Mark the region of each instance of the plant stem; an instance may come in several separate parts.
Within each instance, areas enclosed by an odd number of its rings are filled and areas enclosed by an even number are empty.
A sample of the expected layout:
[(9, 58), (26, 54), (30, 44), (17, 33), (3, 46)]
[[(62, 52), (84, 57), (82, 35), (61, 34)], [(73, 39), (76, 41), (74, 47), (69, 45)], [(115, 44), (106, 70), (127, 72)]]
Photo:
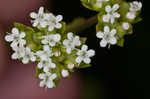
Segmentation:
[(82, 18), (78, 18), (73, 21), (67, 25), (66, 30), (66, 32), (74, 32), (79, 33), (86, 29), (91, 27), (93, 25), (97, 23), (98, 19), (97, 20), (97, 15), (94, 16), (88, 19)]

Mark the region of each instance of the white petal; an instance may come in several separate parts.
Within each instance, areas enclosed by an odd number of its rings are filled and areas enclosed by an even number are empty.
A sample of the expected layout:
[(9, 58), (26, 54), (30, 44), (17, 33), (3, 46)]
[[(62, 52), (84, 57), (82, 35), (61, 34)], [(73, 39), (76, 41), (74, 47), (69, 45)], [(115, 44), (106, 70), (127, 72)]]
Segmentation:
[(117, 39), (114, 37), (112, 37), (109, 41), (109, 43), (113, 45), (117, 43)]
[(106, 47), (107, 45), (107, 41), (103, 40), (101, 40), (100, 45), (102, 47)]
[(5, 38), (6, 41), (9, 42), (13, 41), (13, 39), (14, 41), (13, 36), (9, 35), (6, 35)]
[(13, 53), (11, 57), (11, 58), (15, 60), (18, 59), (18, 54), (17, 53)]
[(51, 68), (55, 68), (56, 66), (57, 65), (53, 63), (49, 64), (51, 65)]
[(96, 38), (103, 38), (104, 36), (103, 32), (97, 32), (96, 36), (98, 37)]
[(45, 83), (46, 82), (42, 81), (40, 83), (40, 87), (44, 87)]
[(105, 26), (104, 29), (104, 33), (109, 33), (110, 31), (110, 30), (109, 26)]
[(53, 80), (58, 76), (54, 73), (55, 74), (52, 74), (50, 78)]
[(45, 28), (47, 26), (47, 22), (43, 21), (45, 22), (40, 22), (40, 26), (43, 28)]
[(43, 14), (44, 10), (44, 7), (40, 7), (39, 10), (38, 14)]
[(24, 38), (26, 36), (25, 32), (21, 32), (20, 34), (20, 38)]
[(54, 26), (49, 26), (48, 29), (48, 31), (53, 31), (54, 30)]
[(48, 81), (46, 85), (47, 87), (48, 88), (53, 88), (54, 86), (54, 85), (53, 81), (49, 81), (49, 83)]
[(128, 22), (124, 22), (122, 25), (122, 26), (124, 30), (128, 30), (130, 26)]
[(73, 37), (73, 33), (71, 32), (70, 31), (67, 35), (67, 36), (70, 41)]
[(115, 11), (119, 9), (119, 4), (117, 4), (113, 5), (113, 9), (112, 7), (113, 11)]
[(81, 49), (81, 50), (86, 51), (88, 50), (88, 46), (87, 45), (83, 45)]
[(87, 64), (89, 64), (91, 61), (91, 59), (89, 58), (85, 58), (83, 61)]
[(54, 39), (56, 42), (60, 41), (61, 37), (59, 34), (56, 34), (54, 37)]
[(75, 61), (78, 63), (81, 63), (82, 59), (80, 56), (78, 57), (77, 57)]
[(112, 29), (110, 33), (111, 36), (113, 36), (117, 33), (116, 29)]
[(35, 27), (40, 23), (36, 20), (35, 20), (32, 25), (34, 27)]
[(115, 18), (113, 17), (111, 17), (111, 23), (112, 25), (115, 21)]
[(105, 7), (105, 11), (108, 13), (111, 12), (111, 6), (109, 5)]
[(115, 18), (119, 18), (120, 16), (120, 14), (116, 12), (117, 13), (113, 13), (113, 15)]
[(45, 74), (39, 74), (39, 79), (45, 79)]
[(22, 61), (24, 64), (27, 64), (29, 61), (30, 60), (26, 57), (24, 57)]
[(33, 62), (37, 61), (36, 60), (36, 57), (34, 56), (33, 56), (29, 59)]
[(49, 69), (51, 69), (47, 66), (45, 66), (43, 70), (45, 72), (49, 72)]
[(48, 44), (48, 40), (46, 39), (44, 39), (40, 42), (42, 42), (42, 44)]
[(44, 45), (44, 51), (50, 51), (50, 47), (48, 45)]
[(69, 76), (69, 74), (68, 70), (63, 69), (61, 72), (62, 76), (63, 78), (64, 76), (64, 78)]
[(37, 18), (37, 14), (35, 12), (31, 12), (33, 13), (30, 13), (30, 17), (34, 19)]
[(60, 23), (58, 23), (54, 26), (58, 29), (60, 29), (62, 26), (62, 24)]
[(13, 34), (19, 34), (19, 30), (17, 28), (13, 28), (12, 31)]
[(43, 66), (42, 62), (39, 62), (37, 66), (38, 66), (39, 69), (43, 68)]
[(109, 22), (110, 18), (110, 16), (108, 15), (103, 15), (103, 21), (105, 22)]
[(62, 21), (63, 17), (62, 15), (57, 15), (56, 18), (57, 22)]
[(70, 48), (66, 48), (66, 51), (69, 55), (71, 53), (72, 49)]
[(88, 52), (88, 56), (91, 57), (95, 55), (95, 51), (93, 50), (89, 50)]
[(71, 64), (68, 64), (68, 68), (71, 69), (73, 69), (75, 67), (73, 63), (69, 63)]

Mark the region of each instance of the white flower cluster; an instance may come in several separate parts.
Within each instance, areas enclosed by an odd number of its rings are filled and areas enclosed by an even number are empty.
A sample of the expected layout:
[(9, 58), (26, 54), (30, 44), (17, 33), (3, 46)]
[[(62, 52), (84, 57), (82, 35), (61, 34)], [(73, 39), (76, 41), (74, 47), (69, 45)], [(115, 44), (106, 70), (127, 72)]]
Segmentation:
[(30, 14), (31, 18), (35, 19), (31, 21), (33, 24), (32, 26), (34, 27), (38, 27), (43, 28), (48, 27), (49, 32), (50, 31), (53, 31), (55, 28), (60, 29), (62, 26), (60, 22), (60, 20), (61, 22), (63, 18), (62, 15), (59, 15), (55, 17), (52, 13), (44, 13), (44, 8), (42, 7), (41, 6), (38, 12), (38, 13), (33, 12)]
[[(28, 37), (27, 33), (23, 32), (17, 28), (12, 28), (12, 33), (7, 33), (9, 34), (5, 36), (5, 40), (8, 42), (12, 42), (11, 45), (12, 49), (16, 52), (12, 54), (12, 59), (17, 59), (22, 60), (23, 63), (26, 64), (30, 62), (37, 62), (37, 69), (41, 71), (38, 73), (38, 77), (40, 80), (40, 87), (52, 88), (55, 87), (55, 80), (61, 78), (57, 76), (65, 77), (63, 78), (68, 77), (70, 73), (75, 67), (77, 64), (77, 68), (81, 63), (82, 62), (86, 64), (90, 64), (91, 60), (90, 58), (94, 56), (96, 51), (92, 50), (88, 50), (88, 46), (87, 45), (83, 45), (81, 39), (80, 41), (80, 37), (71, 32), (70, 32), (65, 35), (61, 35), (61, 33), (57, 33), (53, 31), (56, 27), (56, 29), (60, 29), (62, 28), (62, 24), (60, 23), (62, 19), (61, 15), (56, 16), (56, 17), (51, 13), (44, 13), (44, 8), (40, 6), (38, 14), (34, 12), (33, 11), (30, 15), (34, 20), (30, 21), (33, 23), (33, 27), (46, 29), (47, 32), (40, 35), (42, 36), (38, 37), (37, 37), (40, 42), (41, 46), (41, 48), (37, 50), (33, 50), (29, 40), (28, 41)], [(59, 67), (62, 62), (64, 62), (65, 58), (63, 58), (68, 56), (70, 55), (72, 57), (68, 59), (69, 61), (68, 63), (62, 63), (66, 65), (68, 66)], [(33, 36), (33, 40), (35, 36)], [(58, 71), (59, 69), (59, 73), (58, 75)], [(56, 48), (57, 50), (54, 49)]]
[(9, 34), (5, 36), (5, 40), (8, 42), (12, 42), (11, 45), (11, 46), (13, 50), (14, 51), (15, 51), (12, 55), (12, 59), (16, 59), (14, 60), (19, 59), (21, 59), (24, 64), (26, 64), (30, 62), (31, 60), (31, 62), (35, 62), (36, 61), (36, 57), (34, 51), (33, 53), (29, 47), (25, 47), (26, 42), (25, 38), (26, 34), (25, 32), (18, 32), (20, 31), (16, 28), (13, 28), (11, 32), (13, 33), (7, 33)]
[[(106, 22), (106, 26), (104, 23), (104, 32), (100, 31), (98, 31), (96, 35), (98, 37), (96, 38), (102, 39), (100, 43), (101, 48), (102, 47), (106, 47), (108, 44), (110, 48), (110, 45), (114, 45), (117, 44), (117, 39), (119, 39), (115, 36), (117, 33), (118, 32), (116, 28), (114, 28), (115, 25), (114, 25), (121, 16), (121, 15), (119, 11), (120, 7), (120, 5), (116, 3), (117, 4), (113, 4), (113, 6), (109, 5), (107, 5), (105, 6), (105, 10), (106, 14), (102, 16), (102, 20), (105, 24)], [(129, 10), (130, 10), (126, 15), (127, 19), (131, 19), (131, 20), (135, 19), (136, 15), (136, 12), (141, 10), (142, 6), (142, 3), (140, 2), (135, 1), (131, 3), (130, 2), (130, 6)], [(121, 25), (122, 23), (122, 27), (125, 31), (129, 30), (130, 26), (130, 23), (128, 22), (122, 22)], [(113, 29), (111, 30), (110, 31), (111, 27), (113, 27)], [(109, 24), (111, 25), (108, 25)]]
[(136, 12), (141, 10), (142, 6), (142, 3), (137, 1), (132, 1), (134, 2), (130, 3), (130, 6), (129, 11), (126, 15), (127, 18), (131, 20), (135, 19), (136, 15)]

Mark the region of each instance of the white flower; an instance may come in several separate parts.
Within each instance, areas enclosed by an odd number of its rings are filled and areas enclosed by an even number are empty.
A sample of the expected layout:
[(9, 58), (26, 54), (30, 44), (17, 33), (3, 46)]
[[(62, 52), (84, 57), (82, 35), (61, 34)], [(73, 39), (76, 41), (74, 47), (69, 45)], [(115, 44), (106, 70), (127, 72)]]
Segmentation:
[(20, 46), (22, 45), (18, 46), (14, 46), (13, 49), (15, 52), (12, 54), (11, 58), (15, 60), (18, 59), (23, 58), (25, 55), (25, 50), (24, 46)]
[(81, 44), (79, 36), (75, 36), (74, 38), (73, 33), (69, 32), (67, 35), (67, 38), (69, 39), (65, 39), (63, 42), (64, 45), (66, 49), (66, 51), (69, 55), (73, 49), (75, 49), (76, 46), (80, 46)]
[(64, 76), (64, 78), (69, 76), (69, 74), (68, 70), (63, 69), (61, 72), (62, 76), (63, 78)]
[(76, 66), (72, 63), (69, 63), (68, 65), (68, 69), (72, 69)]
[(53, 55), (52, 52), (51, 48), (47, 45), (44, 45), (43, 50), (44, 51), (37, 51), (36, 54), (42, 61), (46, 61), (47, 60)]
[(9, 33), (9, 34), (5, 36), (5, 40), (8, 42), (12, 42), (11, 45), (12, 48), (17, 46), (18, 44), (22, 46), (26, 44), (26, 40), (22, 39), (25, 38), (26, 35), (25, 32), (19, 32), (19, 30), (17, 28), (13, 28), (11, 32), (13, 33)]
[(32, 23), (33, 27), (43, 27), (43, 28), (47, 26), (45, 13), (44, 12), (44, 7), (40, 7), (38, 13), (32, 12), (30, 13), (30, 17), (34, 19), (36, 19), (31, 21), (33, 24)]
[(46, 14), (46, 20), (47, 18), (46, 22), (47, 20), (48, 29), (49, 31), (53, 31), (55, 29), (53, 28), (60, 29), (62, 26), (63, 25), (59, 22), (62, 21), (63, 17), (64, 16), (60, 15), (54, 16), (51, 12), (50, 14)]
[(128, 22), (124, 22), (123, 21), (122, 26), (124, 30), (128, 30), (130, 27), (130, 26)]
[(134, 2), (130, 3), (130, 11), (133, 12), (140, 11), (142, 7), (142, 3), (137, 1), (132, 1)]
[(81, 49), (81, 51), (80, 49), (77, 53), (78, 57), (76, 58), (76, 62), (80, 64), (82, 61), (87, 64), (89, 64), (91, 61), (90, 57), (93, 57), (95, 55), (95, 51), (93, 50), (88, 50), (88, 46), (87, 45), (83, 45)]
[(127, 18), (131, 20), (135, 19), (136, 15), (136, 13), (134, 12), (128, 12), (126, 15)]
[(110, 5), (109, 5), (105, 7), (105, 11), (108, 13), (105, 15), (103, 15), (103, 21), (109, 23), (107, 22), (111, 22), (111, 24), (113, 24), (115, 20), (115, 18), (119, 18), (120, 16), (121, 15), (117, 12), (115, 12), (119, 9), (119, 5), (118, 4), (114, 4), (116, 5), (113, 5), (112, 9)]
[(48, 44), (52, 47), (56, 45), (55, 44), (59, 42), (61, 38), (61, 35), (59, 34), (52, 34), (50, 35), (45, 36), (41, 37), (44, 39), (40, 42), (42, 42), (42, 44)]
[(113, 45), (117, 43), (117, 39), (115, 38), (116, 30), (117, 29), (114, 29), (110, 30), (109, 26), (105, 26), (104, 28), (104, 32), (99, 31), (99, 33), (98, 31), (96, 36), (101, 39), (102, 39), (100, 43), (101, 48), (102, 47), (106, 47), (108, 45), (106, 44), (110, 44)]
[(55, 65), (50, 58), (46, 60), (42, 60), (37, 64), (39, 65), (37, 65), (39, 69), (42, 69), (42, 67), (44, 72), (49, 72), (49, 70), (55, 68), (56, 67), (56, 63)]
[(26, 64), (31, 60), (33, 62), (37, 61), (36, 60), (36, 57), (34, 53), (33, 53), (29, 47), (26, 47), (25, 50), (25, 55), (23, 57), (22, 61), (25, 65)]
[(40, 87), (42, 87), (46, 86), (46, 88), (51, 88), (55, 87), (55, 84), (53, 80), (56, 79), (57, 75), (55, 73), (53, 74), (49, 72), (45, 73), (43, 73), (39, 74), (39, 79), (41, 80), (40, 83)]

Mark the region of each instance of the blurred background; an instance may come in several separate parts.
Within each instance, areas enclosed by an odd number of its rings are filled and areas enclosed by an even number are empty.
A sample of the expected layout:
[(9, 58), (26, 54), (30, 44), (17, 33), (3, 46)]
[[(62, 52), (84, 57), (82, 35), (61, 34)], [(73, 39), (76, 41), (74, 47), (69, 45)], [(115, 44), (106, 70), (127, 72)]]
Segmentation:
[[(137, 0), (143, 2), (143, 7), (141, 16), (144, 20), (134, 25), (134, 35), (126, 37), (125, 47), (121, 48), (116, 46), (112, 46), (110, 50), (109, 49), (101, 48), (99, 46), (99, 41), (95, 35), (95, 26), (85, 31), (80, 35), (88, 38), (87, 43), (89, 47), (96, 50), (96, 56), (92, 60), (92, 67), (90, 68), (79, 70), (72, 74), (72, 76), (66, 79), (62, 79), (60, 83), (56, 89), (50, 89), (46, 90), (38, 87), (39, 81), (34, 78), (35, 68), (35, 64), (25, 65), (15, 61), (10, 60), (11, 51), (5, 42), (4, 43), (3, 37), (8, 29), (12, 27), (14, 21), (20, 22), (28, 25), (32, 25), (30, 23), (29, 12), (35, 11), (42, 5), (55, 14), (61, 14), (64, 16), (64, 20), (69, 23), (72, 20), (77, 17), (84, 16), (82, 17), (89, 18), (97, 13), (90, 11), (82, 6), (79, 0), (0, 0), (0, 61), (0, 99), (61, 99), (122, 99), (150, 99), (150, 85), (150, 74), (149, 70), (150, 64), (150, 43), (149, 20), (149, 13), (148, 0)], [(134, 0), (127, 0), (132, 1)]]

